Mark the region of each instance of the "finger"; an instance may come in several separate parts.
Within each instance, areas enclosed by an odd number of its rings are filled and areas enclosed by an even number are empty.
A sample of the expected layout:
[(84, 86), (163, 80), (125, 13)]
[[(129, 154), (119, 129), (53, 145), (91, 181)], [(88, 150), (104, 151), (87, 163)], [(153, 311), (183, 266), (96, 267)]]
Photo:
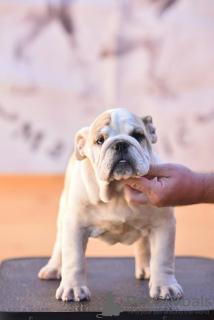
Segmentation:
[(148, 175), (142, 176), (145, 178), (149, 180), (155, 179), (157, 177), (150, 175), (146, 174)]
[(146, 205), (150, 204), (150, 203), (149, 199), (147, 195), (139, 191), (134, 189), (127, 185), (124, 188), (124, 194), (125, 198), (128, 203), (137, 204)]
[(125, 183), (128, 184), (132, 188), (140, 191), (146, 194), (149, 194), (151, 189), (154, 187), (156, 182), (153, 180), (149, 180), (143, 177), (142, 177), (138, 179), (132, 179), (132, 178), (125, 180)]

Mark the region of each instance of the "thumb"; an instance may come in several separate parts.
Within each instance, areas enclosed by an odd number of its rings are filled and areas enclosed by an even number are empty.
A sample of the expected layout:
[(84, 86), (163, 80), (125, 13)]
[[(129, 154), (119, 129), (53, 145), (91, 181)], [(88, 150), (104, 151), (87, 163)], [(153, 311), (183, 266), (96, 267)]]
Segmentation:
[(150, 177), (168, 177), (170, 176), (170, 172), (173, 168), (172, 169), (173, 165), (171, 164), (151, 164), (148, 172), (146, 176), (145, 177), (148, 175)]

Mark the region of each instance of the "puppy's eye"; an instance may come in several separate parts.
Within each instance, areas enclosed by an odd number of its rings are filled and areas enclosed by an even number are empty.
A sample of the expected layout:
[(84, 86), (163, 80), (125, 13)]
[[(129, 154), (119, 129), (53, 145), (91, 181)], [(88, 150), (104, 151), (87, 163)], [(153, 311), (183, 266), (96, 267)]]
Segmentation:
[(104, 139), (105, 138), (101, 137), (97, 139), (96, 142), (96, 143), (100, 145), (104, 143)]
[(139, 142), (141, 142), (145, 137), (145, 135), (141, 133), (138, 132), (134, 132), (130, 135), (137, 140)]

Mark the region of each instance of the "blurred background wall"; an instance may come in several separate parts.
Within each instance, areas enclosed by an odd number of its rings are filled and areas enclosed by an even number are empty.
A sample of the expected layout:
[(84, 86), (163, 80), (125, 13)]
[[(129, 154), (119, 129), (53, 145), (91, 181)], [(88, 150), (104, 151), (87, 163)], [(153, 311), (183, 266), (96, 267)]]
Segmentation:
[[(75, 0), (0, 0), (0, 172), (1, 176), (0, 181), (1, 228), (0, 232), (2, 257), (17, 255), (49, 254), (54, 240), (55, 224), (58, 202), (67, 162), (74, 146), (74, 135), (78, 129), (91, 123), (94, 118), (107, 109), (118, 107), (126, 108), (139, 115), (151, 115), (157, 128), (158, 140), (155, 148), (165, 162), (175, 162), (184, 164), (195, 170), (214, 170), (214, 142), (214, 2), (210, 0)], [(177, 209), (178, 227), (177, 254), (214, 256), (213, 237), (213, 206), (203, 205)], [(105, 254), (126, 255), (132, 254), (129, 248), (122, 249), (116, 245), (116, 249), (106, 249)], [(94, 255), (101, 254), (93, 241), (89, 247), (89, 254)], [(204, 247), (201, 243), (202, 232)], [(41, 247), (38, 243), (47, 244)]]

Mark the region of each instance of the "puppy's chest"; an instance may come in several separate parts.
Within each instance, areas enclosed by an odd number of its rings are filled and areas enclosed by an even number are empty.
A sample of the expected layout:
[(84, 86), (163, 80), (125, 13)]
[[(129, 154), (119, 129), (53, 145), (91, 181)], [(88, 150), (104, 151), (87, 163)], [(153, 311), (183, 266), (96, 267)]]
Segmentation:
[(93, 222), (93, 225), (91, 229), (91, 237), (97, 238), (110, 244), (114, 244), (118, 242), (129, 245), (133, 243), (139, 239), (143, 235), (147, 235), (149, 231), (150, 224), (146, 213), (142, 214), (133, 211), (127, 208), (125, 210), (119, 206), (114, 206), (113, 208), (109, 207), (108, 209), (104, 208), (100, 208), (99, 215), (95, 214), (96, 218)]
[(148, 234), (148, 228), (142, 229), (138, 229), (133, 227), (126, 223), (121, 224), (116, 226), (112, 225), (111, 224), (111, 228), (106, 230), (102, 228), (97, 227), (93, 228), (93, 230), (91, 234), (91, 237), (95, 237), (111, 245), (112, 245), (119, 242), (125, 244), (130, 245), (132, 244), (140, 238), (143, 234), (146, 235)]

